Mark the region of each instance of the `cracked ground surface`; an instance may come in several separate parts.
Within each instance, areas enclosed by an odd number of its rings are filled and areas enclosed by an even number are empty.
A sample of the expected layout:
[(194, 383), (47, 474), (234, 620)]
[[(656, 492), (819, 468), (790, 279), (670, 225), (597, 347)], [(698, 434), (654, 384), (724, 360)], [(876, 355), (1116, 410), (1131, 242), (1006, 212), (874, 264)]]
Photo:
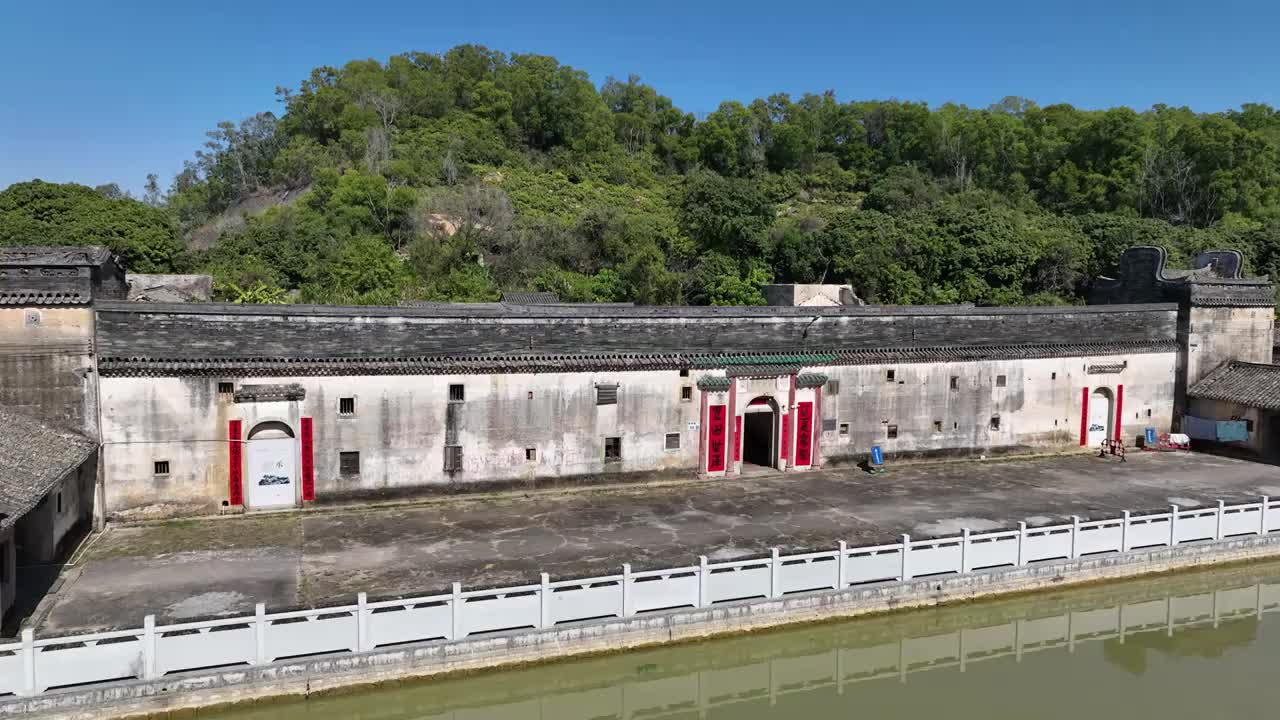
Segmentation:
[(541, 571), (555, 579), (614, 573), (627, 561), (637, 570), (694, 564), (701, 553), (716, 561), (767, 554), (773, 545), (785, 552), (832, 548), (842, 539), (854, 546), (896, 541), (903, 532), (919, 537), (1012, 527), (1022, 520), (1032, 526), (1057, 523), (1076, 515), (1086, 519), (1118, 516), (1124, 509), (1139, 511), (1253, 500), (1262, 495), (1280, 496), (1280, 468), (1205, 454), (1133, 454), (1127, 463), (1081, 455), (1033, 460), (905, 466), (875, 477), (853, 468), (787, 475), (774, 474), (679, 484), (454, 498), (419, 505), (242, 516), (111, 527), (81, 553), (36, 629), (43, 634), (140, 626), (148, 612), (167, 623), (253, 612), (256, 601), (272, 610), (349, 603), (360, 590), (374, 599), (435, 593), (460, 580), (466, 588), (535, 583)]

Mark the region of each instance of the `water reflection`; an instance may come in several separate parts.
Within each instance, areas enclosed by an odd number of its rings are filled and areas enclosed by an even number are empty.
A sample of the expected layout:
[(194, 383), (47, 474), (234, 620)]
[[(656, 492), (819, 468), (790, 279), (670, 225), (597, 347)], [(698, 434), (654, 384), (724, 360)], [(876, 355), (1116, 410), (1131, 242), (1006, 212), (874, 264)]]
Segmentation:
[[(769, 718), (904, 717), (1015, 718), (1034, 706), (1038, 717), (1127, 717), (1116, 709), (1141, 697), (1145, 710), (1166, 717), (1249, 717), (1266, 713), (1280, 698), (1274, 679), (1258, 680), (1248, 708), (1202, 701), (1201, 695), (1182, 696), (1186, 687), (1206, 691), (1267, 676), (1280, 653), (1280, 635), (1258, 632), (1280, 607), (1280, 564), (1063, 592), (1053, 595), (896, 615), (491, 674), (226, 714), (229, 719), (306, 718), (497, 720), (533, 718), (563, 720), (666, 718)], [(1270, 645), (1259, 638), (1279, 638)]]

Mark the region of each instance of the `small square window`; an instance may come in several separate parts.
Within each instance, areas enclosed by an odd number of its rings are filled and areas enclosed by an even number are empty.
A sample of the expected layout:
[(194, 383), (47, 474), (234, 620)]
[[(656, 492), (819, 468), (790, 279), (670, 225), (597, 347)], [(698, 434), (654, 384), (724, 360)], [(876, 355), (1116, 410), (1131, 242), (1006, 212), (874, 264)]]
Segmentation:
[(990, 430), (1000, 430), (1000, 416), (992, 416), (990, 419)]
[(219, 395), (234, 395), (234, 383), (230, 382), (219, 382), (217, 385), (217, 391)]
[(1059, 425), (1059, 421), (1055, 418), (1054, 422), (1054, 426), (1057, 427)]
[(155, 461), (153, 465), (153, 470), (155, 475), (170, 475), (170, 462), (166, 460), (164, 461)]
[(463, 384), (451, 384), (449, 387), (449, 402), (463, 402), (465, 399), (465, 392)]
[(355, 414), (355, 397), (342, 397), (339, 402), (339, 415), (350, 416)]
[(827, 381), (826, 388), (828, 394), (833, 395), (839, 394), (840, 390), (840, 381), (835, 379)]
[(1007, 387), (1007, 375), (998, 375), (996, 378), (996, 387)]
[(958, 422), (953, 422), (953, 429), (958, 429)]
[(665, 450), (678, 450), (681, 446), (681, 435), (678, 433), (667, 433), (665, 436)]
[(1056, 372), (1052, 372), (1051, 375), (1051, 380), (1056, 380), (1057, 373)]
[(532, 400), (534, 399), (534, 395), (533, 391), (528, 391), (527, 394), (527, 398), (528, 400)]
[(536, 448), (532, 447), (527, 447), (525, 453), (526, 461), (537, 461), (537, 452)]
[(958, 389), (959, 384), (959, 380), (958, 376), (950, 376), (950, 389), (954, 391)]
[(1146, 416), (1148, 417), (1152, 417), (1152, 411), (1149, 407), (1147, 410), (1146, 408)]
[(444, 472), (458, 472), (462, 470), (462, 464), (463, 458), (462, 447), (458, 445), (450, 445), (444, 447)]
[(681, 369), (679, 372), (679, 376), (682, 377), (689, 377), (690, 372), (689, 369)]
[(604, 458), (605, 462), (620, 462), (622, 458), (621, 437), (605, 437)]
[(886, 371), (886, 382), (894, 382), (896, 377), (896, 371), (892, 369)]
[(887, 425), (887, 439), (896, 439), (898, 436), (898, 425)]
[(839, 426), (839, 435), (846, 437), (850, 435), (850, 423), (841, 423)]
[(617, 404), (618, 400), (618, 385), (596, 385), (597, 396), (596, 405), (610, 405)]
[(936, 419), (933, 423), (933, 428), (934, 432), (938, 432), (938, 433), (942, 432), (942, 421)]
[(360, 475), (360, 455), (358, 451), (342, 451), (340, 454), (340, 474), (346, 476)]
[(681, 400), (687, 402), (692, 400), (693, 396), (693, 390), (692, 386), (683, 386), (681, 389)]

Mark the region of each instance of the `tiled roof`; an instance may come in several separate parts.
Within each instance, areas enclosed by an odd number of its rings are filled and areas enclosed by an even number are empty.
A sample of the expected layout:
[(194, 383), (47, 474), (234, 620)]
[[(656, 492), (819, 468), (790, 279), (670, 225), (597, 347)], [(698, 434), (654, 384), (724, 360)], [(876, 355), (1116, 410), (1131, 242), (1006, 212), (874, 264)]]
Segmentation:
[(1280, 365), (1247, 363), (1236, 361), (1230, 361), (1217, 368), (1189, 389), (1188, 397), (1227, 402), (1268, 410), (1280, 410)]
[(9, 246), (0, 248), (0, 265), (11, 266), (94, 266), (103, 264), (111, 259), (111, 252), (105, 248), (97, 246)]
[(820, 373), (802, 373), (798, 375), (796, 383), (797, 387), (802, 388), (820, 387), (826, 384), (829, 379), (827, 375)]
[(0, 290), (0, 305), (40, 306), (61, 305), (77, 305), (88, 304), (90, 299), (87, 293), (72, 291), (53, 291), (10, 289)]
[(791, 353), (780, 354), (632, 353), (446, 355), (400, 357), (340, 357), (323, 359), (280, 357), (224, 357), (200, 358), (119, 356), (102, 353), (98, 369), (105, 376), (180, 376), (253, 377), (473, 374), (646, 370), (726, 369), (738, 376), (755, 372), (774, 375), (779, 367), (792, 370), (800, 366), (872, 365), (890, 363), (961, 362), (984, 360), (1078, 357), (1176, 352), (1175, 341), (1138, 341), (1134, 342), (885, 348), (835, 351), (800, 355)]
[(96, 449), (96, 442), (75, 432), (49, 426), (26, 415), (0, 410), (0, 515), (0, 528), (10, 526), (37, 504), (60, 480), (80, 466)]
[(503, 292), (500, 300), (504, 304), (531, 305), (542, 304), (555, 304), (559, 302), (558, 296), (552, 292)]
[(698, 380), (696, 384), (699, 389), (712, 392), (729, 390), (731, 383), (729, 377), (717, 376), (704, 376)]

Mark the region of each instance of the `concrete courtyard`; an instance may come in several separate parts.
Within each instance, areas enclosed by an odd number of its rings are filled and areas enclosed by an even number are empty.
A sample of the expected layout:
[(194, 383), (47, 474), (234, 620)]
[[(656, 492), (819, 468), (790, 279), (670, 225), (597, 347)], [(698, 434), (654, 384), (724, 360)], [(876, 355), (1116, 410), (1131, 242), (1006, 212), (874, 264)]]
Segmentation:
[(540, 571), (559, 579), (615, 572), (627, 561), (637, 570), (695, 563), (700, 553), (717, 560), (764, 554), (774, 545), (786, 552), (894, 541), (903, 533), (923, 537), (1012, 527), (1022, 520), (1033, 526), (1057, 523), (1075, 514), (1085, 519), (1117, 516), (1122, 512), (1209, 505), (1220, 499), (1235, 503), (1280, 493), (1280, 467), (1206, 455), (1132, 453), (1127, 463), (1084, 455), (1040, 459), (905, 466), (875, 477), (854, 468), (790, 475), (775, 474), (668, 485), (536, 492), (444, 499), (422, 504), (228, 517), (112, 527), (82, 549), (36, 617), (38, 635), (137, 626), (152, 612), (161, 624), (251, 612), (258, 601), (275, 610), (349, 602), (362, 590), (373, 599), (438, 592), (454, 581), (477, 587), (536, 582)]

